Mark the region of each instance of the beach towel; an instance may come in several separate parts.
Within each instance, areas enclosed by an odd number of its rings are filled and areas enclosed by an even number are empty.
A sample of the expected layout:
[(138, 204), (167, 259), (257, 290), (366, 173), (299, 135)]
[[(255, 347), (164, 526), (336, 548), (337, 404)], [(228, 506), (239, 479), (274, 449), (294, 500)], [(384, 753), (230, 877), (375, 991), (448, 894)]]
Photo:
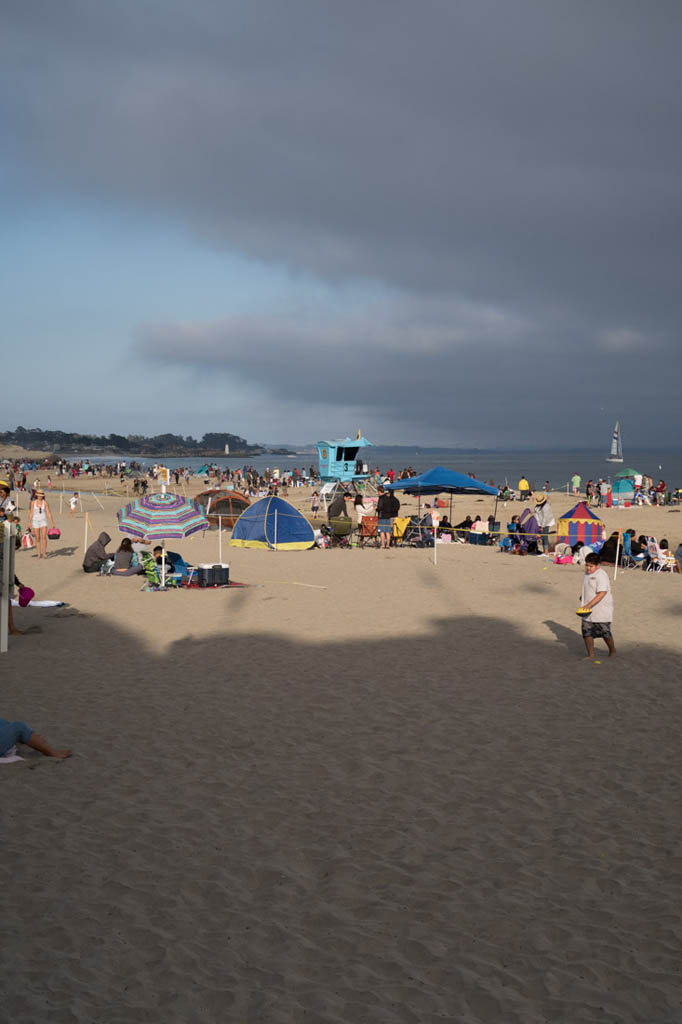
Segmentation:
[[(30, 604), (26, 607), (34, 608), (38, 607), (42, 608), (53, 607), (61, 607), (65, 605), (65, 601), (45, 600), (39, 601), (31, 600)], [(15, 599), (12, 599), (11, 604), (15, 607), (20, 607), (19, 601)]]

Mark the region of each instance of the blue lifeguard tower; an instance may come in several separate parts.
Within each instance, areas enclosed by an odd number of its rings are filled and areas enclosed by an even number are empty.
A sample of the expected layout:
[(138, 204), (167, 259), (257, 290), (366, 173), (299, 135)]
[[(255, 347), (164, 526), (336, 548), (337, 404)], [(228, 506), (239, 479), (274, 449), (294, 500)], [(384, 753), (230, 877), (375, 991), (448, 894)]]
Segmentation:
[(361, 455), (362, 449), (373, 445), (358, 431), (356, 439), (348, 438), (317, 442), (320, 478), (324, 483), (338, 482), (350, 484), (356, 481), (366, 480), (370, 476), (367, 465)]

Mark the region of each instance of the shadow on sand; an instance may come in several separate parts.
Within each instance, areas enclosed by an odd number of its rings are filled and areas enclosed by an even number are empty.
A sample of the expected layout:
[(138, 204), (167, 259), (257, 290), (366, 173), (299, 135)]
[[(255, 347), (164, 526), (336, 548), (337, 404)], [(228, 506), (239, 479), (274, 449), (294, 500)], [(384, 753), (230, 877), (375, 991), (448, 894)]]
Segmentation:
[(581, 635), (547, 619), (553, 638), (533, 640), (507, 622), (476, 615), (438, 620), (428, 636), (306, 644), (279, 634), (235, 633), (176, 641), (161, 655), (97, 617), (54, 621), (46, 614), (42, 636), (14, 642), (6, 663), (2, 715), (24, 718), (77, 755), (54, 770), (4, 769), (4, 869), (10, 879), (3, 918), (12, 956), (3, 998), (7, 1020), (53, 1020), (242, 1022), (422, 1022), (651, 1021), (675, 1010), (682, 930), (679, 804), (679, 653), (640, 645), (614, 667), (583, 662)]

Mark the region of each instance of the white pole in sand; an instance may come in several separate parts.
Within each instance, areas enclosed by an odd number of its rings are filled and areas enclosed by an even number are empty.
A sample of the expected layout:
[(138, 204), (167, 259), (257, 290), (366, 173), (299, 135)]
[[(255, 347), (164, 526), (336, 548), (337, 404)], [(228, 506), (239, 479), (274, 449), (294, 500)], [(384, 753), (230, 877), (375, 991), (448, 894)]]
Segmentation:
[(222, 516), (219, 516), (219, 561), (222, 565)]
[(274, 549), (277, 550), (277, 522), (278, 524), (277, 518), (278, 514), (275, 508), (274, 519)]
[(8, 649), (9, 611), (14, 580), (13, 569), (11, 562), (12, 541), (10, 524), (5, 522), (0, 525), (0, 544), (2, 548), (2, 558), (0, 562), (0, 653), (6, 653)]
[(615, 559), (614, 574), (613, 579), (616, 580), (618, 567), (619, 557), (619, 553), (621, 542), (621, 532), (619, 529), (618, 536), (617, 545)]
[(431, 515), (433, 528), (434, 544), (434, 566), (437, 566), (437, 549), (438, 539), (437, 532), (438, 534), (439, 515), (432, 511)]
[(87, 541), (88, 529), (89, 521), (87, 512), (85, 512), (84, 523), (84, 554), (87, 549)]
[(63, 492), (61, 492), (60, 495), (60, 501), (59, 512), (61, 516), (62, 510), (63, 496)]

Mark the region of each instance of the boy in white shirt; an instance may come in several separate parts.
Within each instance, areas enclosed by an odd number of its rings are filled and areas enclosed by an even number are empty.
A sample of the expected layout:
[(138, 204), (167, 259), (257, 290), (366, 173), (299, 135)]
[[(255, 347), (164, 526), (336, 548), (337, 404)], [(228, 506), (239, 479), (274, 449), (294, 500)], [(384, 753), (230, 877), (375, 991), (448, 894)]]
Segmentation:
[(598, 554), (592, 553), (585, 557), (585, 574), (583, 580), (581, 596), (581, 607), (591, 609), (591, 613), (582, 618), (582, 633), (588, 658), (594, 658), (594, 638), (604, 639), (609, 650), (609, 657), (615, 655), (616, 651), (611, 629), (614, 610), (613, 599), (607, 574), (600, 566), (600, 558)]

